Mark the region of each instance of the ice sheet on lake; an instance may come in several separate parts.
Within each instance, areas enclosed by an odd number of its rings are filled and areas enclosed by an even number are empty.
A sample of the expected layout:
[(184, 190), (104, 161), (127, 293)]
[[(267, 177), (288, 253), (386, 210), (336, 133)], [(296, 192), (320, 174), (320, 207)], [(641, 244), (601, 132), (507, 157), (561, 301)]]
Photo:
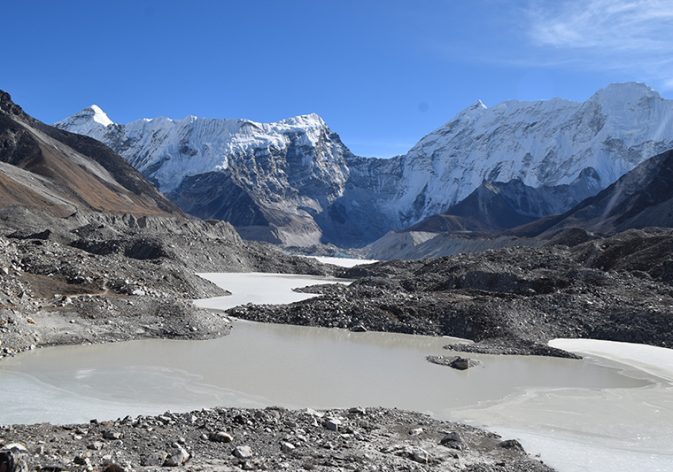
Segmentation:
[(308, 299), (318, 295), (298, 292), (292, 289), (320, 284), (333, 283), (349, 284), (349, 280), (315, 276), (265, 273), (202, 273), (198, 275), (229, 291), (232, 295), (226, 296), (195, 300), (194, 302), (198, 307), (220, 310), (225, 310), (248, 303), (259, 304), (288, 304)]
[(667, 380), (673, 382), (673, 349), (640, 344), (588, 339), (555, 339), (549, 342), (550, 346), (572, 352), (587, 355), (596, 356), (631, 366)]

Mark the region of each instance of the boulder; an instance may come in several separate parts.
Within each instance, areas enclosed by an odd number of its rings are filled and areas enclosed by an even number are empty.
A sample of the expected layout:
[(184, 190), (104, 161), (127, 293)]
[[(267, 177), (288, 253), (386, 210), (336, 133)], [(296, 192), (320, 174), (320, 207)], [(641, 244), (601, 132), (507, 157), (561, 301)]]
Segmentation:
[(252, 450), (250, 446), (237, 446), (232, 452), (232, 454), (236, 457), (240, 459), (246, 459), (251, 458), (253, 454)]
[(466, 370), (477, 365), (479, 365), (479, 361), (459, 356), (446, 357), (444, 356), (435, 356), (431, 355), (426, 357), (429, 362), (440, 365), (447, 366), (453, 368), (457, 370)]
[(440, 445), (453, 449), (458, 450), (462, 450), (466, 448), (465, 442), (459, 432), (452, 431), (445, 431), (443, 437), (440, 441)]
[(27, 453), (27, 448), (21, 444), (17, 443), (10, 443), (0, 450), (0, 472), (28, 472), (28, 467), (25, 460)]
[(323, 425), (325, 428), (331, 431), (338, 431), (339, 428), (341, 424), (341, 421), (337, 418), (331, 417), (329, 417), (324, 420)]
[(190, 454), (181, 446), (177, 445), (174, 450), (165, 460), (163, 464), (164, 467), (178, 467), (183, 465), (191, 458)]

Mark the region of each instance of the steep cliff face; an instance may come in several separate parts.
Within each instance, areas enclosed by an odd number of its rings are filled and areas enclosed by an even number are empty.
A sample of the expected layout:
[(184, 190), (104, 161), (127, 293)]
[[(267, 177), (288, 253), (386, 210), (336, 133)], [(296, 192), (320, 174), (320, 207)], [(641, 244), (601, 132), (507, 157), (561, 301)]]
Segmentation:
[[(93, 137), (113, 148), (185, 210), (200, 217), (228, 219), (247, 237), (289, 244), (312, 244), (322, 241), (348, 246), (364, 245), (393, 229), (402, 229), (444, 211), (464, 199), (485, 182), (507, 182), (516, 180), (531, 188), (569, 186), (594, 192), (608, 185), (647, 158), (673, 147), (673, 102), (664, 99), (645, 85), (629, 83), (607, 86), (582, 103), (558, 99), (531, 102), (507, 101), (489, 109), (480, 101), (458, 114), (453, 120), (421, 139), (406, 155), (388, 159), (355, 157), (318, 115), (305, 115), (267, 124), (243, 120), (223, 120), (188, 117), (179, 121), (166, 118), (144, 119), (122, 125), (113, 123), (100, 108), (92, 106), (57, 124), (61, 128)], [(536, 201), (534, 192), (508, 200), (542, 211), (556, 211), (588, 195), (557, 195), (563, 201)]]

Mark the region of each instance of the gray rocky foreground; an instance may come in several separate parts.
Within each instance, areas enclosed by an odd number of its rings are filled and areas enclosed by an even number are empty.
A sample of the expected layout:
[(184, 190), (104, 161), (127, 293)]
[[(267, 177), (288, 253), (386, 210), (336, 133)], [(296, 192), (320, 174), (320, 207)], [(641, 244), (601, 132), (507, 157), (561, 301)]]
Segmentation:
[(109, 472), (179, 468), (224, 472), (242, 470), (389, 471), (543, 472), (552, 470), (537, 459), (527, 455), (515, 440), (504, 440), (495, 434), (461, 424), (434, 420), (422, 414), (378, 408), (322, 411), (306, 410), (296, 411), (274, 408), (258, 410), (216, 409), (177, 414), (168, 412), (158, 416), (142, 416), (111, 421), (92, 421), (87, 424), (58, 426), (46, 425), (0, 427), (0, 471), (5, 472), (28, 470), (54, 471), (77, 470), (98, 470)]

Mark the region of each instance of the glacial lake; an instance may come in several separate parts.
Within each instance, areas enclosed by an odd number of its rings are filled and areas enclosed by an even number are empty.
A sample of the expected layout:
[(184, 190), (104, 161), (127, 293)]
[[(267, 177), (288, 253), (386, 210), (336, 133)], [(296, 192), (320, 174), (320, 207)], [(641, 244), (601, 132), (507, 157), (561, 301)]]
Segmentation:
[[(246, 407), (283, 406), (290, 408), (326, 408), (360, 406), (388, 406), (424, 412), (439, 418), (463, 421), (521, 440), (525, 447), (562, 472), (631, 470), (673, 472), (673, 388), (669, 380), (627, 363), (593, 354), (580, 361), (537, 357), (473, 355), (482, 365), (463, 372), (426, 362), (427, 354), (447, 354), (442, 348), (447, 338), (302, 327), (235, 321), (231, 334), (219, 339), (201, 341), (149, 340), (99, 345), (63, 346), (40, 349), (0, 362), (0, 423), (67, 423), (173, 411), (183, 411), (214, 406)], [(317, 277), (250, 273), (246, 274), (201, 274), (231, 292), (231, 296), (195, 301), (198, 305), (216, 310), (246, 303), (288, 303), (311, 297), (290, 289), (331, 280)]]

